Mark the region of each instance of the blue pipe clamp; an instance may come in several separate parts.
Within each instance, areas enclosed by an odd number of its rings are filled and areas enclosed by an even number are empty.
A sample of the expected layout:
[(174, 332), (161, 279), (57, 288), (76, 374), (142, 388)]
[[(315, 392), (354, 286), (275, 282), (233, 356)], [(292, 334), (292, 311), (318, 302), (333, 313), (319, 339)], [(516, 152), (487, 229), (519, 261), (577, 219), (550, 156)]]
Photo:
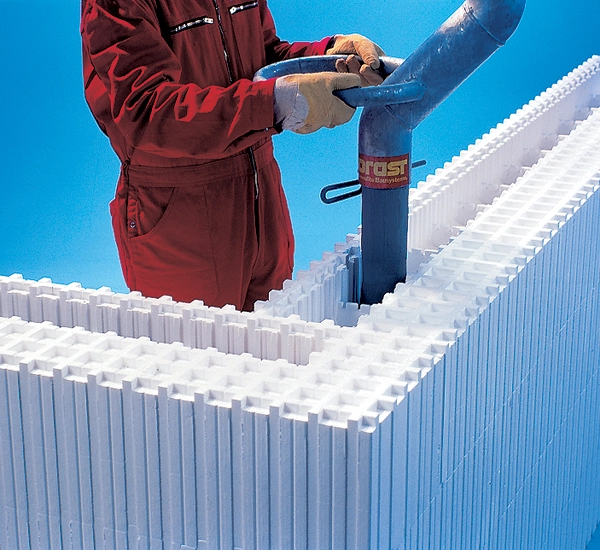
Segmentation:
[[(352, 107), (365, 106), (359, 122), (359, 177), (357, 181), (326, 187), (321, 194), (327, 203), (342, 199), (326, 197), (328, 191), (359, 183), (361, 188), (341, 197), (358, 195), (362, 189), (362, 274), (361, 303), (370, 304), (381, 302), (385, 293), (393, 291), (397, 283), (406, 281), (409, 185), (411, 177), (412, 130), (425, 118), (473, 72), (512, 35), (521, 19), (526, 0), (466, 0), (446, 22), (405, 60), (383, 57), (381, 70), (387, 77), (381, 86), (343, 90), (334, 93)], [(341, 56), (318, 56), (279, 62), (262, 69), (255, 75), (257, 79), (275, 78), (289, 74), (328, 71), (335, 71), (335, 60)]]

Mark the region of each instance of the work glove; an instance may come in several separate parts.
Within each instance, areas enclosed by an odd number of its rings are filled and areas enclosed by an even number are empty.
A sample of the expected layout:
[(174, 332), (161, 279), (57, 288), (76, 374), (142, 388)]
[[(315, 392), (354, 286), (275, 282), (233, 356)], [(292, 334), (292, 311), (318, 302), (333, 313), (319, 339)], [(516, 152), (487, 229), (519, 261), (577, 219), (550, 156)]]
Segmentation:
[(360, 78), (354, 74), (344, 74), (329, 72), (322, 72), (318, 73), (294, 74), (284, 76), (279, 79), (290, 85), (297, 85), (300, 96), (307, 102), (308, 112), (305, 118), (299, 123), (289, 128), (294, 132), (302, 134), (312, 133), (323, 127), (331, 128), (348, 122), (355, 112), (355, 108), (349, 106), (341, 100), (333, 95), (333, 91), (360, 86)]
[(336, 69), (341, 73), (353, 73), (361, 76), (361, 86), (377, 85), (381, 84), (383, 80), (382, 76), (376, 72), (380, 65), (379, 56), (385, 55), (382, 49), (376, 44), (362, 35), (356, 34), (348, 35), (336, 35), (333, 40), (333, 45), (325, 51), (327, 55), (341, 54), (351, 54), (345, 59), (340, 59), (336, 61)]

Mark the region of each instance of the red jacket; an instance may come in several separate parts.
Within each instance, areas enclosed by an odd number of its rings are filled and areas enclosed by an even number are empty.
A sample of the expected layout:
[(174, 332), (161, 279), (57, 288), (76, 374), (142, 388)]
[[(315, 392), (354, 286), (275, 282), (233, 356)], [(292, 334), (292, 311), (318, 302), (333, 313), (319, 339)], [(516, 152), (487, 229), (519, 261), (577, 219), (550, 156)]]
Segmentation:
[(169, 295), (180, 301), (202, 300), (208, 305), (234, 304), (239, 309), (252, 309), (254, 301), (267, 299), (270, 289), (279, 288), (292, 273), (294, 242), (288, 211), (269, 137), (274, 134), (273, 107), (274, 80), (252, 83), (253, 74), (266, 64), (290, 57), (323, 54), (329, 41), (290, 44), (278, 38), (265, 0), (82, 0), (82, 31), (85, 95), (94, 116), (124, 165), (111, 209), (115, 237), (127, 286), (148, 296)]
[(287, 43), (277, 38), (273, 20), (265, 0), (83, 0), (82, 28), (85, 95), (92, 112), (122, 161), (129, 160), (131, 164), (166, 166), (189, 165), (192, 160), (223, 158), (240, 151), (275, 132), (273, 118), (273, 80), (252, 83), (253, 74), (263, 66), (290, 57), (324, 54), (329, 38), (313, 43)]

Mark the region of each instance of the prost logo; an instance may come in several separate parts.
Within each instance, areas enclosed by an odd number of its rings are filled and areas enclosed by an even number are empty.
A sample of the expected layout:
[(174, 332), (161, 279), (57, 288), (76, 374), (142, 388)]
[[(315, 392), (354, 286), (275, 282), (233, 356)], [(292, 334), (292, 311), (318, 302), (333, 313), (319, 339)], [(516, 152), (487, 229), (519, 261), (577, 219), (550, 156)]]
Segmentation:
[(363, 185), (367, 187), (379, 189), (389, 189), (401, 187), (409, 185), (409, 154), (392, 157), (378, 157), (363, 155), (359, 156), (359, 182)]

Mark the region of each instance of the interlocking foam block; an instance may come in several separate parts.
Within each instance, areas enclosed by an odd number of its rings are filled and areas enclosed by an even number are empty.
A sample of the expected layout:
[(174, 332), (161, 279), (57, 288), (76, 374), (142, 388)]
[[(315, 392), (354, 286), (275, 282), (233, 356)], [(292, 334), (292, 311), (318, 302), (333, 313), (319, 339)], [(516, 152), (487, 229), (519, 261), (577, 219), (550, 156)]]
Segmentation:
[(360, 231), (248, 313), (140, 296), (54, 284), (50, 280), (28, 281), (17, 275), (0, 278), (0, 548), (179, 548), (382, 548), (553, 548), (583, 548), (600, 518), (600, 424), (597, 413), (600, 396), (600, 253), (594, 245), (600, 206), (600, 58), (595, 56), (489, 133), (410, 193), (409, 277), (376, 306), (358, 308), (355, 283), (360, 277)]

